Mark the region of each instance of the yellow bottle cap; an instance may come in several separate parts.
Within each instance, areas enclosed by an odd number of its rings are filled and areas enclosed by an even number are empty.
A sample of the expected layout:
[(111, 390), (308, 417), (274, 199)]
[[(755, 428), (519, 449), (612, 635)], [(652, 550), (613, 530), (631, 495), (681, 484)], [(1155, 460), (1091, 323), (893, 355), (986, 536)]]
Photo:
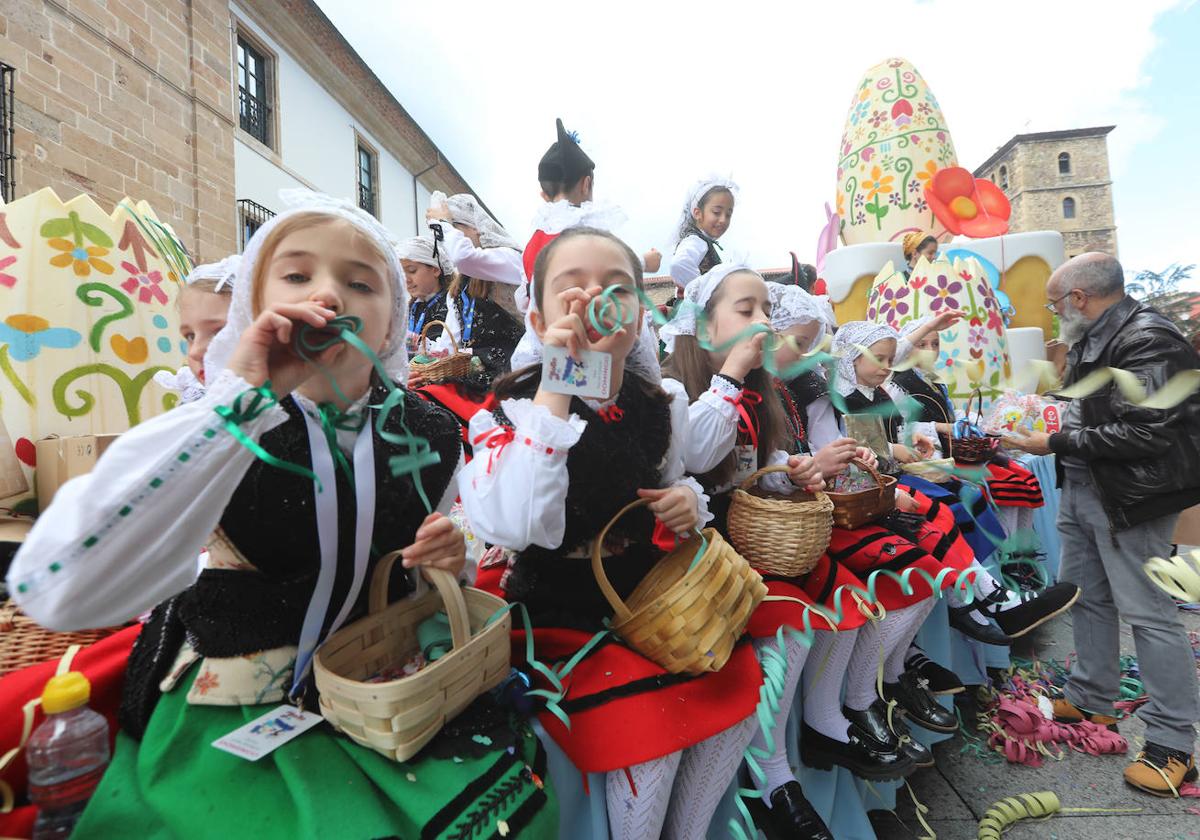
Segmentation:
[(42, 696), (42, 709), (47, 714), (56, 714), (72, 710), (86, 704), (89, 700), (91, 686), (87, 678), (80, 672), (71, 671), (64, 674), (54, 676), (45, 685)]

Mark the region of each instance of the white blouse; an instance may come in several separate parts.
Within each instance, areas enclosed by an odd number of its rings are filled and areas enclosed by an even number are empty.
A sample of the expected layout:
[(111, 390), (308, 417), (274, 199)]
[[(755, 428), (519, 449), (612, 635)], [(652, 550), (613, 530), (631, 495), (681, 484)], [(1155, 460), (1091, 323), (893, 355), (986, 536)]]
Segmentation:
[[(481, 540), (519, 552), (534, 544), (548, 549), (560, 548), (565, 530), (565, 503), (570, 481), (567, 465), (568, 452), (579, 440), (588, 424), (573, 413), (565, 421), (529, 399), (505, 399), (500, 405), (512, 424), (512, 439), (490, 411), (481, 410), (470, 420), (470, 439), (477, 442), (473, 460), (465, 466), (458, 481), (462, 505), (471, 528)], [(662, 487), (685, 486), (695, 493), (701, 527), (712, 519), (700, 484), (685, 474), (684, 462), (689, 424), (686, 392), (676, 383), (666, 380), (662, 386), (670, 396), (671, 440), (661, 469)]]
[(702, 238), (695, 234), (689, 234), (678, 243), (671, 261), (670, 274), (676, 284), (681, 288), (701, 274), (699, 266), (708, 251), (708, 243)]
[(432, 220), (429, 225), (439, 224), (443, 235), (443, 245), (449, 258), (462, 274), (483, 280), (517, 286), (524, 282), (524, 271), (521, 252), (507, 247), (483, 248), (477, 247), (460, 231), (445, 220)]
[[(734, 448), (738, 434), (738, 413), (736, 403), (744, 391), (725, 378), (714, 374), (707, 390), (688, 406), (688, 444), (684, 459), (686, 470), (693, 475), (704, 474), (715, 468)], [(759, 485), (773, 492), (790, 493), (796, 489), (786, 474), (774, 473), (763, 477)], [(767, 466), (785, 464), (790, 456), (781, 449), (769, 455)], [(663, 385), (685, 392), (682, 384), (670, 379), (664, 379)], [(715, 489), (721, 493), (732, 485)]]
[[(224, 371), (201, 398), (137, 425), (116, 439), (90, 473), (68, 481), (59, 489), (50, 508), (39, 517), (13, 562), (6, 579), (14, 600), (39, 624), (60, 631), (112, 626), (133, 618), (192, 585), (198, 573), (197, 558), (256, 456), (229, 433), (214, 409), (229, 404), (251, 387), (232, 372)], [(252, 441), (284, 423), (289, 415), (276, 404), (238, 427)], [(437, 509), (447, 512), (457, 493), (453, 480)]]

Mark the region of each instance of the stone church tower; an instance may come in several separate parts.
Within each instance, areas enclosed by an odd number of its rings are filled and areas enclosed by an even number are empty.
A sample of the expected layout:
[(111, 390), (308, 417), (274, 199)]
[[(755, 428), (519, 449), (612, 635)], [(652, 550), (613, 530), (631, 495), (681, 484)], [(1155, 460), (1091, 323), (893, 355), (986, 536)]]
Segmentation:
[(1056, 230), (1063, 234), (1067, 258), (1089, 251), (1099, 251), (1117, 256), (1117, 240), (1106, 138), (1115, 126), (1097, 127), (1015, 135), (974, 171), (975, 176), (990, 179), (1004, 190), (1012, 205), (1011, 230), (1017, 232)]

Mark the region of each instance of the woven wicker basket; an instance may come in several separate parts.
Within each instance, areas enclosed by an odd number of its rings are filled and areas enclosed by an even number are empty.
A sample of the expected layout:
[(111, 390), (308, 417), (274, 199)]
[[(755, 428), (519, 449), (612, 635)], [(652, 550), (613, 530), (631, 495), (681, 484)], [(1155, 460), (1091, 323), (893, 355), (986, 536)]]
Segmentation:
[[(1000, 437), (988, 435), (980, 437), (968, 437), (956, 438), (952, 433), (949, 437), (949, 455), (957, 462), (969, 464), (976, 464), (988, 462), (997, 453)], [(979, 397), (979, 416), (976, 422), (982, 422), (982, 394), (980, 389), (976, 389), (969, 397), (965, 410), (965, 416), (969, 419), (972, 404), (978, 394)]]
[(840, 492), (826, 491), (833, 504), (833, 522), (836, 527), (851, 530), (858, 528), (890, 512), (895, 506), (895, 491), (897, 479), (891, 476), (881, 476), (876, 469), (860, 459), (854, 458), (852, 463), (869, 472), (876, 481), (877, 487), (851, 492)]
[[(592, 566), (596, 581), (614, 611), (612, 629), (630, 646), (671, 673), (699, 674), (719, 670), (727, 661), (751, 614), (767, 593), (760, 575), (712, 528), (685, 541), (659, 560), (624, 603), (605, 575), (601, 555), (604, 538), (613, 524), (631, 509), (648, 503), (643, 498), (624, 507), (614, 516), (593, 542)], [(692, 566), (704, 539), (707, 543), (697, 562)]]
[[(399, 552), (392, 552), (380, 561), (371, 580), (368, 615), (332, 635), (319, 650), (313, 663), (321, 713), (332, 725), (358, 743), (399, 762), (410, 759), (437, 734), (444, 724), (466, 708), (476, 697), (497, 685), (509, 672), (511, 618), (507, 613), (487, 627), (486, 621), (507, 605), (503, 600), (474, 588), (461, 588), (453, 576), (439, 569), (425, 569), (436, 590), (388, 605), (386, 601), (390, 572)], [(443, 603), (450, 622), (454, 649), (410, 676), (383, 683), (363, 682), (369, 677), (414, 655), (419, 649), (417, 626), (443, 608)]]
[(77, 632), (55, 632), (43, 628), (26, 615), (10, 600), (0, 605), (0, 676), (25, 667), (59, 659), (71, 645), (88, 646), (122, 629), (117, 627)]
[(426, 384), (432, 384), (467, 375), (471, 369), (472, 354), (460, 352), (458, 343), (449, 327), (442, 321), (431, 321), (422, 328), (418, 344), (419, 354), (426, 355), (428, 342), (427, 333), (432, 326), (439, 324), (452, 343), (453, 351), (449, 356), (424, 364), (410, 361), (411, 371), (421, 377)]
[(735, 548), (760, 572), (789, 577), (805, 575), (810, 572), (828, 546), (832, 527), (833, 504), (823, 491), (811, 495), (800, 491), (790, 495), (766, 491), (754, 486), (763, 475), (787, 471), (788, 467), (781, 465), (760, 469), (734, 490), (728, 514), (728, 533)]

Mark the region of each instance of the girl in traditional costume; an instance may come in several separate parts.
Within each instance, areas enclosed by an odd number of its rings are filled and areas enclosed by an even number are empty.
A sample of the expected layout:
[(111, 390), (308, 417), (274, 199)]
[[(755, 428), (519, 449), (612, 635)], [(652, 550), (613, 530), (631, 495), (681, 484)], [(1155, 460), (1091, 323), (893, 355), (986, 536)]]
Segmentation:
[(696, 182), (689, 191), (684, 206), (671, 265), (670, 273), (677, 286), (677, 297), (682, 298), (684, 289), (688, 283), (721, 263), (718, 240), (727, 230), (730, 224), (738, 191), (738, 184), (727, 178), (710, 176)]
[[(476, 414), (469, 427), (476, 454), (461, 479), (461, 499), (473, 532), (486, 541), (509, 550), (503, 562), (480, 569), (478, 582), (526, 605), (532, 620), (537, 656), (544, 661), (568, 661), (604, 629), (613, 612), (596, 583), (589, 565), (593, 539), (619, 510), (640, 496), (650, 504), (617, 520), (603, 546), (605, 569), (619, 597), (626, 598), (663, 554), (652, 542), (653, 514), (671, 532), (688, 533), (709, 519), (702, 489), (685, 475), (683, 460), (688, 444), (687, 399), (681, 389), (661, 380), (653, 338), (644, 334), (641, 307), (632, 289), (642, 287), (642, 272), (636, 255), (614, 235), (597, 229), (569, 228), (541, 249), (534, 271), (530, 315), (538, 362), (496, 383), (497, 411)], [(607, 772), (608, 821), (613, 838), (701, 838), (736, 770), (751, 734), (761, 674), (750, 645), (738, 645), (722, 670), (700, 676), (670, 673), (608, 634), (563, 678), (569, 688), (561, 707), (571, 720), (569, 729), (547, 712), (540, 721), (581, 772)], [(542, 382), (542, 347), (600, 351), (611, 355), (611, 397), (596, 401), (547, 391)], [(627, 288), (612, 295), (622, 316), (617, 333), (603, 336), (586, 326), (588, 304), (612, 284)], [(525, 650), (518, 633), (515, 650)]]
[[(493, 712), (479, 741), (469, 735), (470, 709), (450, 726), (469, 734), (453, 742), (434, 740), (416, 759), (401, 765), (320, 725), (252, 762), (211, 746), (288, 699), (316, 708), (310, 663), (321, 640), (365, 613), (366, 587), (380, 553), (402, 546), (405, 570), (427, 565), (458, 573), (464, 562), (463, 537), (441, 513), (455, 499), (454, 474), (462, 453), (458, 428), (447, 414), (395, 388), (407, 378), (407, 301), (400, 264), (386, 229), (352, 203), (310, 193), (283, 195), (293, 206), (263, 225), (248, 244), (237, 278), (228, 323), (208, 348), (204, 397), (132, 428), (108, 449), (92, 473), (64, 484), (13, 563), (8, 584), (25, 611), (53, 629), (110, 626), (156, 606), (130, 657), (115, 757), (72, 836), (465, 836), (503, 821), (534, 836), (554, 837), (557, 821), (534, 736)], [(340, 342), (303, 356), (293, 342), (303, 329), (321, 342), (336, 335), (331, 318), (359, 318), (358, 339), (378, 357), (386, 382), (364, 355)], [(414, 455), (408, 441), (422, 440), (433, 456), (419, 470), (393, 477), (388, 462)], [(422, 584), (400, 568), (391, 580), (392, 597), (401, 597)], [(206, 540), (211, 562), (197, 579), (195, 557)], [(402, 398), (395, 411), (379, 416), (388, 395)]]
[(178, 298), (180, 333), (186, 345), (186, 364), (173, 374), (163, 370), (155, 374), (154, 381), (169, 390), (179, 393), (181, 402), (191, 402), (204, 394), (203, 359), (211, 340), (225, 325), (232, 295), (233, 283), (241, 257), (235, 253), (218, 262), (196, 266), (188, 275)]

